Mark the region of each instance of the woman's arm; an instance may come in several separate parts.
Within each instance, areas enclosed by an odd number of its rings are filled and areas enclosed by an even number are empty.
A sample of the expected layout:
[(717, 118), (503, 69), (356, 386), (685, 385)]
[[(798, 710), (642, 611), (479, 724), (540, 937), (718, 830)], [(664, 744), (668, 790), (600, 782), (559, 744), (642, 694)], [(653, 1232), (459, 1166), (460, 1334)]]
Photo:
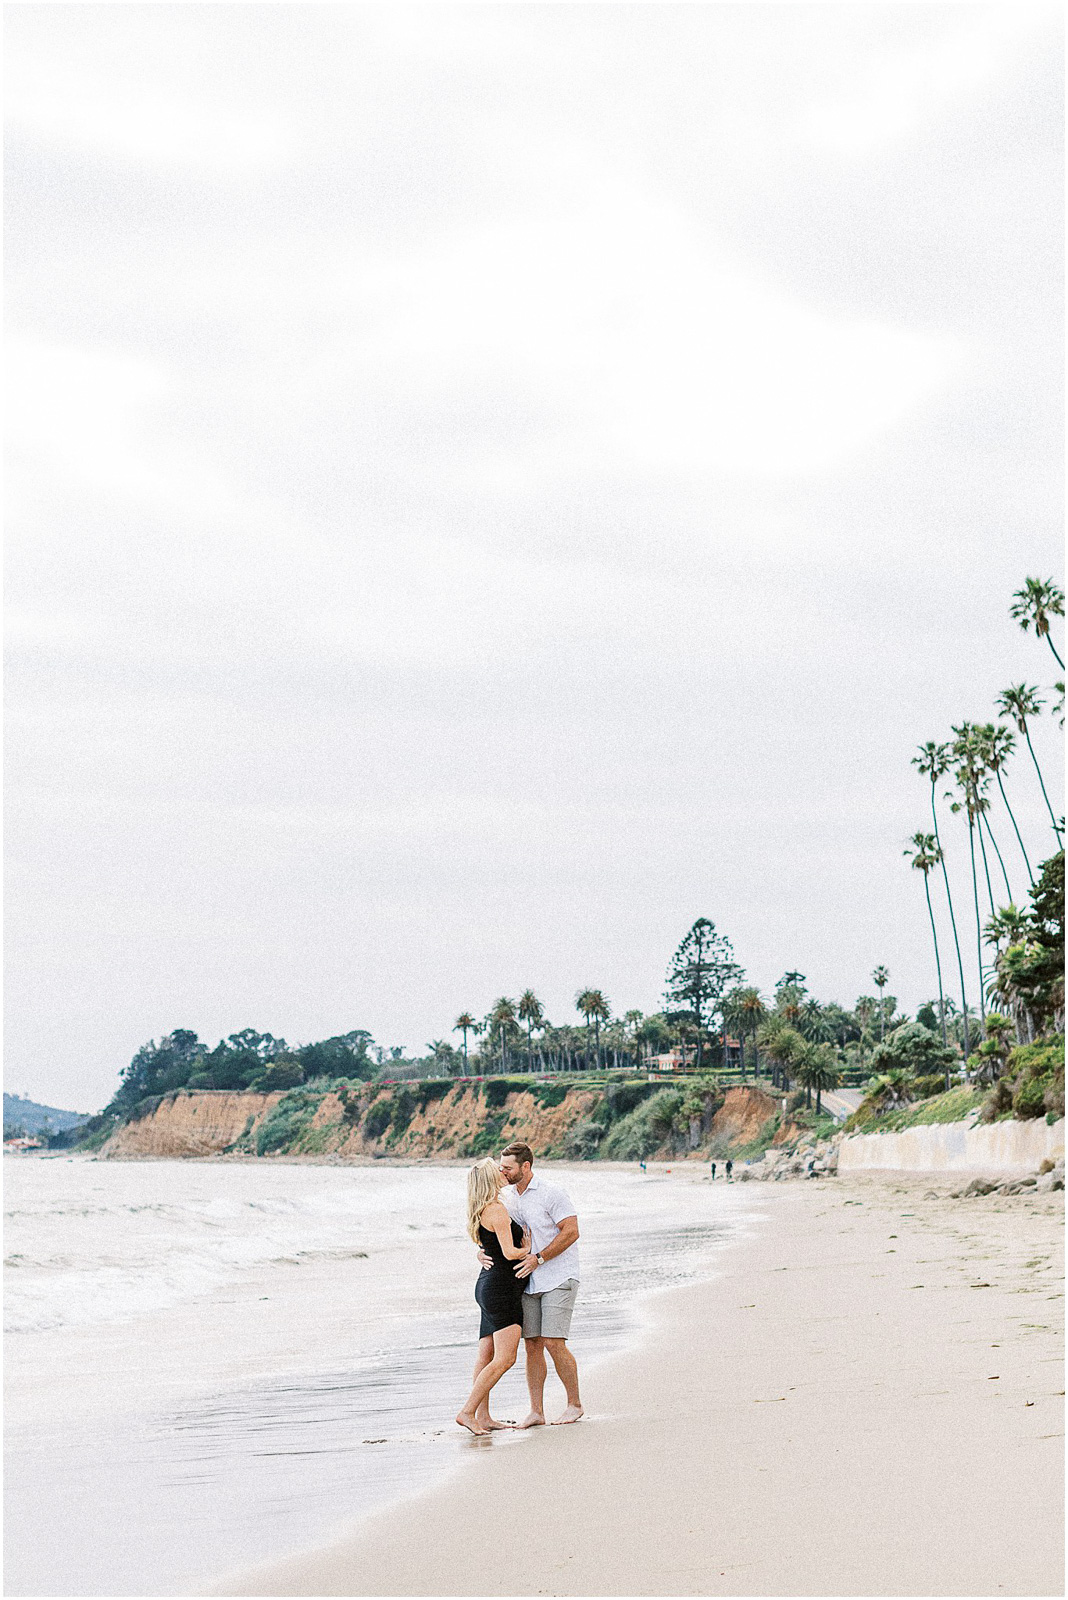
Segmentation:
[(499, 1202), (491, 1202), (482, 1212), (480, 1220), (484, 1226), (493, 1231), (496, 1235), (506, 1258), (514, 1261), (522, 1259), (529, 1253), (529, 1233), (524, 1232), (524, 1243), (518, 1247), (512, 1243), (511, 1219), (505, 1207)]

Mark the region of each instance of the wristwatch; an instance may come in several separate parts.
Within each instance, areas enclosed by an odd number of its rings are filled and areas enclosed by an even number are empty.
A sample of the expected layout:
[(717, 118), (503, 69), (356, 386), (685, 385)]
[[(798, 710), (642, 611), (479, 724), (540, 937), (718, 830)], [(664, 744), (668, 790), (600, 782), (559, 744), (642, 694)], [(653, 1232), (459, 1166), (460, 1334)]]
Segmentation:
[(545, 1262), (542, 1254), (538, 1254), (536, 1257), (536, 1262), (539, 1267), (544, 1266)]

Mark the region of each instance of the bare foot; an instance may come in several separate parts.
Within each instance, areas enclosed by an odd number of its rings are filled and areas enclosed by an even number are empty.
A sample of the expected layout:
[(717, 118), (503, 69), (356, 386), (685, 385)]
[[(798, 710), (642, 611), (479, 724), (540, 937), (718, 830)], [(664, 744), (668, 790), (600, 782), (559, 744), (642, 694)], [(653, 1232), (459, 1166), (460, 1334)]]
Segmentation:
[(517, 1425), (518, 1430), (525, 1430), (533, 1427), (545, 1425), (545, 1419), (543, 1414), (532, 1410), (525, 1420)]
[(457, 1423), (475, 1435), (481, 1436), (487, 1434), (489, 1430), (483, 1427), (474, 1416), (461, 1411), (455, 1418)]
[(483, 1413), (476, 1413), (476, 1421), (485, 1429), (489, 1431), (513, 1430), (516, 1426), (515, 1422), (497, 1420)]
[(584, 1414), (582, 1406), (568, 1405), (565, 1409), (561, 1416), (554, 1420), (553, 1425), (563, 1425), (577, 1422)]

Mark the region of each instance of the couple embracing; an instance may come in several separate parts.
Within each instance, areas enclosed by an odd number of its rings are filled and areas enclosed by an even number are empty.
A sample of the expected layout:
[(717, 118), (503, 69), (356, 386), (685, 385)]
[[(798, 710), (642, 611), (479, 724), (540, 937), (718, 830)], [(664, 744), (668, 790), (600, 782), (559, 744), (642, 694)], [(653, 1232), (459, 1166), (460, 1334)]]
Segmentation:
[[(479, 1249), (481, 1270), (474, 1296), (482, 1314), (473, 1390), (455, 1420), (477, 1436), (515, 1426), (526, 1429), (545, 1424), (543, 1395), (549, 1355), (564, 1387), (568, 1404), (555, 1424), (575, 1423), (583, 1414), (579, 1394), (577, 1366), (567, 1344), (578, 1287), (578, 1218), (565, 1190), (534, 1175), (531, 1147), (519, 1141), (508, 1146), (497, 1163), (491, 1157), (474, 1165), (468, 1177), (468, 1232)], [(492, 1419), (489, 1402), (490, 1392), (515, 1362), (521, 1336), (525, 1345), (527, 1382), (531, 1408), (528, 1417), (518, 1425)]]

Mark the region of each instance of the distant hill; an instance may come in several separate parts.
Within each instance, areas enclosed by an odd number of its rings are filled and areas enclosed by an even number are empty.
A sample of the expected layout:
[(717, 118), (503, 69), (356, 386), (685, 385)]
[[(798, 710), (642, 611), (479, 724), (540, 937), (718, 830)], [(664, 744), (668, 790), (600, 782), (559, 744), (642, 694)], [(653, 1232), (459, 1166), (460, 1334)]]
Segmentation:
[(5, 1092), (3, 1096), (3, 1124), (5, 1133), (13, 1129), (21, 1130), (27, 1134), (38, 1134), (47, 1127), (54, 1133), (78, 1127), (89, 1119), (91, 1113), (78, 1113), (37, 1103), (23, 1097)]

